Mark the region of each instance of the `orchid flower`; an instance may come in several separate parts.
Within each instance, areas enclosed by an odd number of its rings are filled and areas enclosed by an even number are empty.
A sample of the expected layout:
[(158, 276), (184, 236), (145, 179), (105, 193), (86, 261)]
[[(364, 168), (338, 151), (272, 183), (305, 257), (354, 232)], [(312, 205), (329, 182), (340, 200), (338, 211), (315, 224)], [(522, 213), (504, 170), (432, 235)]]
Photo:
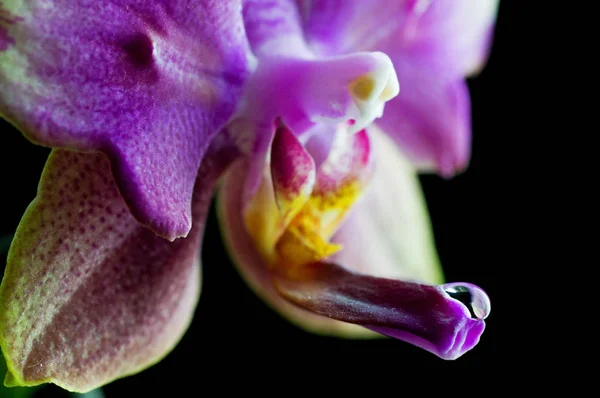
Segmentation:
[(465, 78), (481, 69), (489, 51), (498, 0), (104, 0), (0, 0), (0, 113), (34, 143), (53, 148), (41, 177), (37, 196), (25, 213), (12, 243), (0, 292), (0, 344), (8, 366), (6, 386), (30, 386), (50, 382), (72, 391), (84, 392), (139, 371), (161, 360), (177, 343), (190, 323), (200, 293), (200, 251), (206, 214), (219, 181), (218, 209), (223, 235), (237, 268), (256, 292), (285, 317), (309, 331), (344, 336), (385, 335), (414, 344), (445, 359), (455, 359), (478, 344), (491, 304), (482, 289), (469, 283), (444, 283), (416, 173), (423, 170), (449, 177), (467, 168), (470, 152), (470, 103)]

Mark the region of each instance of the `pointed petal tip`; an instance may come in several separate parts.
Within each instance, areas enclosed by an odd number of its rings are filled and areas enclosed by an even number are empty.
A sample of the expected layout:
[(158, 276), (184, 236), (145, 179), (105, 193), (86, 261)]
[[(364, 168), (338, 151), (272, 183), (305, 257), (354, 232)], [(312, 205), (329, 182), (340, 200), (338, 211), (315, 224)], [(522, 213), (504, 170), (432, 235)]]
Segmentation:
[(455, 151), (452, 153), (446, 152), (441, 155), (436, 167), (438, 174), (445, 179), (450, 179), (463, 173), (467, 171), (470, 161), (470, 156), (460, 156), (460, 151)]
[(272, 143), (271, 156), (271, 173), (275, 191), (280, 207), (285, 197), (295, 197), (299, 195), (309, 195), (314, 184), (315, 176), (315, 164), (313, 159), (298, 139), (287, 127), (282, 125), (277, 130)]
[(18, 387), (22, 385), (20, 384), (15, 378), (10, 370), (8, 370), (5, 377), (4, 382), (4, 386), (7, 387)]

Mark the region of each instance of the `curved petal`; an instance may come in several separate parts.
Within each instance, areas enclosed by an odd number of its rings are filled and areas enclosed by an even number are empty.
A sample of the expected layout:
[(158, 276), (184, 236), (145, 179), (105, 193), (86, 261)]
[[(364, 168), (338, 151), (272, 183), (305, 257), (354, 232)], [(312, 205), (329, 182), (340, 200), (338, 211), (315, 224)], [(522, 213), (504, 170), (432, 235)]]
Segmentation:
[(443, 282), (442, 272), (435, 248), (433, 236), (426, 206), (416, 171), (402, 155), (388, 137), (372, 128), (370, 134), (375, 159), (374, 170), (367, 190), (359, 202), (354, 205), (347, 219), (332, 239), (344, 248), (334, 255), (331, 260), (357, 272), (374, 276), (438, 284)]
[(449, 177), (467, 168), (471, 152), (471, 112), (469, 91), (466, 83), (462, 77), (457, 77), (443, 65), (431, 62), (428, 49), (418, 49), (403, 57), (399, 57), (393, 60), (399, 79), (403, 85), (399, 95), (386, 104), (386, 112), (377, 122), (378, 126), (393, 139), (412, 163), (422, 171), (435, 171), (444, 176)]
[(233, 262), (240, 273), (257, 295), (284, 317), (300, 327), (315, 333), (330, 335), (338, 335), (348, 337), (372, 337), (377, 335), (364, 328), (319, 316), (298, 307), (281, 297), (273, 285), (271, 271), (257, 250), (253, 240), (246, 230), (241, 214), (244, 207), (243, 196), (243, 186), (247, 173), (247, 160), (240, 160), (228, 170), (218, 194), (217, 209), (223, 238)]
[(81, 392), (90, 390), (118, 378), (138, 372), (160, 360), (175, 346), (189, 325), (197, 302), (200, 286), (200, 247), (205, 217), (209, 206), (218, 166), (207, 158), (202, 167), (194, 201), (194, 226), (187, 238), (169, 243), (138, 223), (130, 214), (118, 191), (110, 170), (110, 164), (103, 154), (79, 153), (55, 149), (50, 156), (42, 177), (37, 196), (24, 215), (10, 250), (6, 272), (0, 290), (0, 344), (10, 369), (5, 384), (28, 386), (51, 382), (69, 390)]
[(472, 74), (482, 67), (489, 52), (499, 0), (355, 0), (296, 0), (301, 10), (306, 37), (311, 46), (319, 52), (329, 54), (341, 54), (356, 51), (383, 51), (392, 57), (401, 56), (406, 49), (417, 46), (425, 46), (436, 49), (437, 56), (444, 58), (448, 68), (455, 70), (461, 75)]
[(188, 234), (191, 223), (191, 199), (197, 171), (209, 141), (235, 110), (247, 72), (247, 42), (244, 34), (240, 0), (227, 2), (179, 0), (144, 1), (135, 0), (91, 2), (85, 0), (31, 1), (9, 0), (3, 2), (9, 22), (1, 24), (4, 51), (0, 51), (0, 113), (19, 128), (32, 141), (47, 146), (102, 151), (110, 157), (118, 185), (134, 216), (161, 236), (171, 239)]

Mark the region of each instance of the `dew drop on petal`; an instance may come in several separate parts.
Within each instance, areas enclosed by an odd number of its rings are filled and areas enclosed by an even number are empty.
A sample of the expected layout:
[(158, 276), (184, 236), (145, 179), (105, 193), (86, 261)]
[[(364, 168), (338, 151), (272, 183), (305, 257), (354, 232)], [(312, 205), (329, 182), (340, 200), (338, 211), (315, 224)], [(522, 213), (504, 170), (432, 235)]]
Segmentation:
[(488, 296), (482, 289), (472, 284), (464, 283), (451, 283), (442, 285), (443, 289), (450, 297), (459, 301), (467, 307), (472, 317), (476, 319), (486, 319), (491, 310), (491, 304)]

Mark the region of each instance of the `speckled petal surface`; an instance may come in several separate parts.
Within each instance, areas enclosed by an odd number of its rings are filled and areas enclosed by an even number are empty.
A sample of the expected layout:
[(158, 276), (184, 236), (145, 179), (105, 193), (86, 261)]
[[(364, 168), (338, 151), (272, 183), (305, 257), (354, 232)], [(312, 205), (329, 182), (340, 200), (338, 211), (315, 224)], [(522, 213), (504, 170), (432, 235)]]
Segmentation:
[(69, 390), (81, 392), (90, 390), (118, 378), (138, 372), (160, 360), (173, 348), (187, 328), (193, 315), (200, 289), (200, 246), (205, 216), (209, 205), (218, 168), (207, 160), (203, 163), (194, 200), (194, 225), (188, 237), (169, 242), (138, 223), (131, 215), (118, 191), (111, 174), (109, 160), (101, 153), (78, 153), (65, 150), (54, 150), (48, 160), (36, 198), (24, 215), (10, 250), (6, 272), (0, 290), (0, 343), (10, 371), (6, 380), (7, 385), (35, 385), (49, 381)]
[(247, 54), (249, 50), (244, 32), (240, 1), (202, 0), (147, 1), (139, 0), (109, 1), (70, 0), (44, 1), (3, 0), (0, 18), (0, 114), (14, 124), (32, 141), (47, 146), (102, 151), (110, 157), (119, 187), (134, 216), (161, 236), (171, 239), (188, 234), (191, 224), (191, 199), (196, 173), (209, 141), (228, 120), (235, 110), (247, 72)]

